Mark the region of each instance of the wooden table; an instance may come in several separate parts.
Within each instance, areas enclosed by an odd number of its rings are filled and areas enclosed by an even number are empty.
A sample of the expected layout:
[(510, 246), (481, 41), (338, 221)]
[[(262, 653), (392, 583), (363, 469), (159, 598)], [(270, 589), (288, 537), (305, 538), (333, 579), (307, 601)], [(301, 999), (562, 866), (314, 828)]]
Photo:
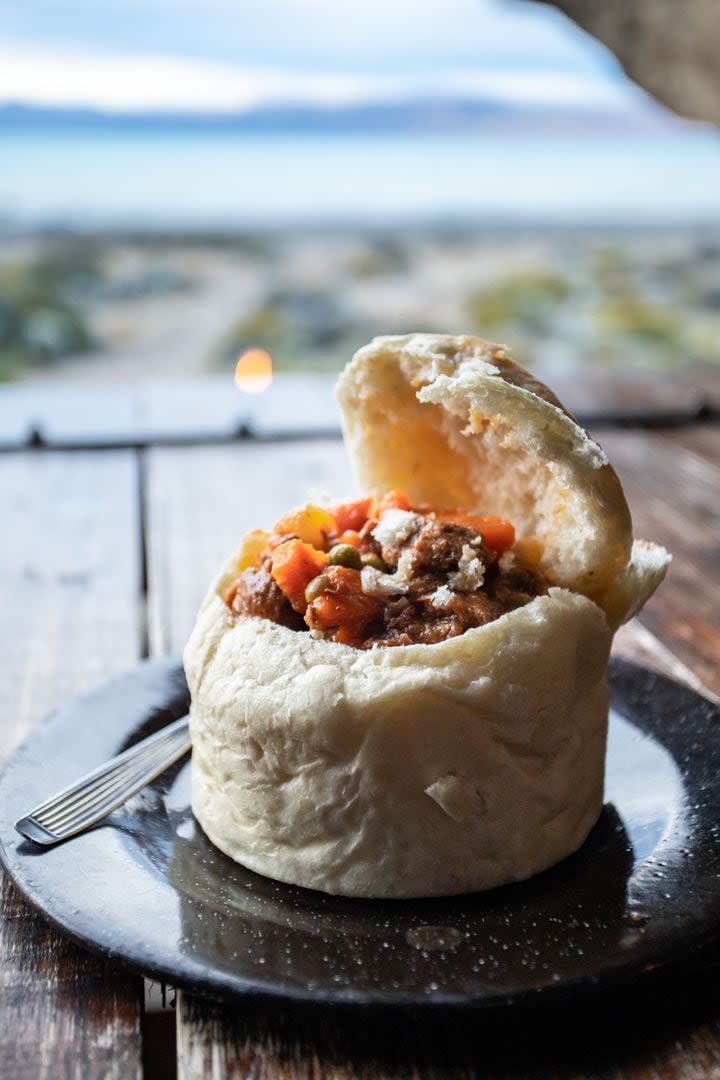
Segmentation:
[[(228, 441), (237, 424), (226, 415), (218, 432), (202, 392), (176, 395), (173, 417), (133, 410), (132, 395), (114, 392), (115, 422), (103, 426), (102, 405), (76, 396), (68, 406), (16, 389), (0, 403), (0, 493), (3, 527), (0, 687), (3, 758), (58, 702), (152, 655), (181, 650), (206, 583), (245, 528), (270, 521), (311, 487), (341, 494), (352, 487), (340, 439), (311, 433), (337, 427), (324, 383), (305, 391), (314, 426), (285, 385), (285, 406), (243, 404), (242, 424), (264, 438)], [(0, 1077), (172, 1077), (187, 1077), (309, 1078), (547, 1076), (665, 1078), (720, 1077), (720, 952), (706, 957), (703, 970), (640, 1000), (632, 994), (579, 1007), (419, 1023), (411, 1013), (383, 1018), (302, 1010), (258, 1010), (213, 1005), (189, 992), (177, 993), (175, 1030), (162, 1015), (143, 1012), (143, 979), (77, 948), (34, 914), (5, 882), (0, 913)], [(624, 482), (638, 532), (671, 548), (675, 558), (668, 580), (640, 618), (620, 635), (617, 649), (720, 696), (720, 428), (716, 422), (683, 422), (680, 413), (702, 394), (712, 406), (720, 402), (720, 375), (709, 373), (652, 383), (565, 381), (568, 405), (601, 416), (604, 408), (659, 408), (674, 426), (603, 429), (599, 435)], [(193, 445), (177, 445), (194, 416)], [(152, 422), (171, 445), (152, 445)], [(118, 443), (114, 449), (102, 445), (102, 434)]]

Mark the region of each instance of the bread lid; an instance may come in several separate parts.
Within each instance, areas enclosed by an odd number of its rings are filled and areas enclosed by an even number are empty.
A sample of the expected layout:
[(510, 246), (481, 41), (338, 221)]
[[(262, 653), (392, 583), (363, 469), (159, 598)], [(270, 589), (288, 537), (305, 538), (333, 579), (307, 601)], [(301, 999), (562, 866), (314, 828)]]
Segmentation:
[[(536, 538), (540, 543), (540, 568), (552, 582), (592, 598), (619, 624), (630, 609), (639, 607), (663, 577), (670, 556), (654, 547), (655, 558), (648, 560), (648, 545), (643, 545), (643, 573), (630, 572), (633, 543), (631, 518), (621, 485), (602, 448), (582, 429), (547, 387), (507, 357), (503, 347), (472, 336), (414, 334), (406, 336), (379, 337), (358, 351), (341, 376), (337, 389), (347, 446), (361, 490), (377, 495), (394, 488), (404, 490), (412, 501), (502, 516), (514, 524), (518, 539)], [(644, 572), (651, 565), (651, 582)]]

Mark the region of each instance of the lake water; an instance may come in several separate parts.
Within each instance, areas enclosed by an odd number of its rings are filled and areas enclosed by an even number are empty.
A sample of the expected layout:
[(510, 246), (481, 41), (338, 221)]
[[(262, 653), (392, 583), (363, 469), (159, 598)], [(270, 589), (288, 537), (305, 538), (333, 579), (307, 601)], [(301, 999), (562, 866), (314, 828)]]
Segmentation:
[(425, 221), (504, 222), (558, 222), (679, 223), (720, 222), (720, 135), (704, 129), (682, 129), (660, 134), (577, 136), (564, 135), (296, 136), (102, 134), (0, 134), (0, 220), (19, 224), (60, 223), (86, 226), (245, 227), (285, 224), (356, 223), (412, 223)]

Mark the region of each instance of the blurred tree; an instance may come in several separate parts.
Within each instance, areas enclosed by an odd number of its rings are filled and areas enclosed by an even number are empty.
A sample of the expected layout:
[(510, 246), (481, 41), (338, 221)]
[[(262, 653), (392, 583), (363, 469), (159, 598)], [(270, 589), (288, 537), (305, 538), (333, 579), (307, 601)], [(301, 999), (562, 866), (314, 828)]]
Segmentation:
[(549, 0), (553, 4), (613, 51), (629, 76), (660, 101), (682, 115), (720, 125), (720, 3), (716, 0)]

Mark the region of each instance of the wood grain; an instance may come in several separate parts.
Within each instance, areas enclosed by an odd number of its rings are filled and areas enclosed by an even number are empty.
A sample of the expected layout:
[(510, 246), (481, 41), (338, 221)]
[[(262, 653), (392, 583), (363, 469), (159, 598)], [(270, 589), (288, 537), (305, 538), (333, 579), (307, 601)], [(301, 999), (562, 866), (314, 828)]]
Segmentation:
[(717, 696), (720, 691), (720, 454), (713, 459), (683, 444), (682, 433), (635, 432), (604, 432), (601, 440), (623, 483), (632, 512), (636, 534), (661, 543), (673, 553), (673, 562), (665, 582), (642, 612), (641, 621), (664, 646), (678, 658)]
[[(18, 741), (60, 701), (133, 664), (138, 658), (139, 548), (136, 506), (136, 465), (130, 454), (74, 455), (29, 453), (0, 459), (0, 503), (3, 507), (3, 556), (0, 566), (0, 638), (0, 715), (2, 719), (2, 758), (8, 756)], [(0, 1075), (9, 1079), (139, 1077), (141, 1069), (141, 981), (78, 948), (31, 911), (6, 881), (0, 894)]]
[(720, 702), (720, 697), (715, 693), (665, 645), (654, 636), (642, 623), (640, 619), (636, 618), (618, 629), (614, 639), (612, 651), (614, 656), (631, 661), (686, 685), (695, 691), (715, 702)]
[(716, 966), (702, 976), (645, 988), (641, 999), (634, 989), (579, 1005), (569, 999), (549, 1006), (516, 1006), (503, 1012), (427, 1016), (421, 1013), (339, 1012), (320, 1009), (241, 1008), (210, 1003), (182, 994), (178, 1004), (178, 1080), (448, 1080), (488, 1080), (567, 1077), (606, 1080), (703, 1080), (717, 1077), (720, 1070), (720, 1002)]
[(201, 600), (224, 560), (237, 549), (244, 533), (251, 528), (271, 526), (284, 510), (316, 495), (326, 493), (339, 496), (355, 490), (341, 440), (329, 439), (304, 442), (201, 448), (148, 450), (147, 482), (148, 612), (151, 653), (156, 654), (181, 650), (189, 635)]

